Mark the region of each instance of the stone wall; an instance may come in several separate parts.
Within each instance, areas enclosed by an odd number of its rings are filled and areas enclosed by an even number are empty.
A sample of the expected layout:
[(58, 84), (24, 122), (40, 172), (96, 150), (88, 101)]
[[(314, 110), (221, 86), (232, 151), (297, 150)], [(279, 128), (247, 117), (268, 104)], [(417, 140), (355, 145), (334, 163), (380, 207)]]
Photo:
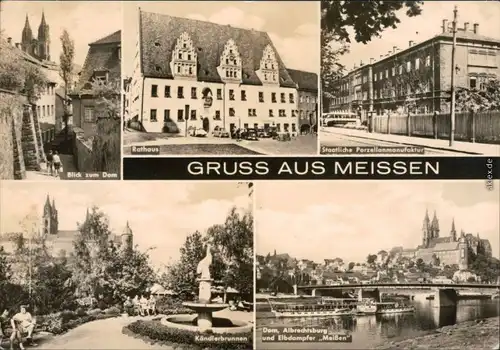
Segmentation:
[(79, 172), (88, 172), (92, 171), (92, 149), (90, 145), (85, 141), (84, 134), (84, 130), (77, 127), (73, 127), (73, 153), (75, 160), (75, 164)]
[(23, 179), (26, 175), (21, 139), (22, 135), (22, 108), (24, 97), (2, 89), (0, 89), (0, 179)]

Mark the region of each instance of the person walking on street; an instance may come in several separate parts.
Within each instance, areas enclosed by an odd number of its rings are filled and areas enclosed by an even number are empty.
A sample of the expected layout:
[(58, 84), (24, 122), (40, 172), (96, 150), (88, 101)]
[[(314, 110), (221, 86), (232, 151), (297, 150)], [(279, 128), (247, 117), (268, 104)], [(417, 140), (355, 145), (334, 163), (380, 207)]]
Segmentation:
[(54, 172), (56, 177), (59, 177), (59, 173), (62, 166), (61, 160), (57, 151), (55, 151), (53, 157), (53, 162)]
[(49, 150), (49, 152), (46, 156), (47, 164), (47, 168), (48, 174), (52, 176), (53, 172), (53, 151), (51, 150)]

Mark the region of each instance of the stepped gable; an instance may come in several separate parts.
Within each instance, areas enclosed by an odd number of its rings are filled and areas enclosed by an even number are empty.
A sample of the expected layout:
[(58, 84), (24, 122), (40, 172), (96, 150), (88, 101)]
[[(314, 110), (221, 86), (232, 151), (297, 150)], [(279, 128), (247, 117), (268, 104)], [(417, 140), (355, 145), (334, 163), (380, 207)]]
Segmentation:
[(242, 78), (243, 84), (252, 85), (263, 85), (256, 73), (259, 68), (264, 49), (267, 45), (271, 45), (275, 53), (279, 65), (280, 87), (296, 88), (296, 85), (290, 76), (278, 52), (274, 46), (267, 32), (239, 28), (196, 20), (169, 16), (162, 14), (150, 13), (140, 11), (140, 23), (141, 67), (143, 74), (147, 77), (172, 79), (173, 77), (170, 65), (173, 50), (180, 35), (185, 32), (189, 35), (197, 51), (197, 80), (206, 82), (223, 83), (216, 69), (220, 64), (220, 58), (225, 45), (232, 38), (236, 44), (242, 60)]

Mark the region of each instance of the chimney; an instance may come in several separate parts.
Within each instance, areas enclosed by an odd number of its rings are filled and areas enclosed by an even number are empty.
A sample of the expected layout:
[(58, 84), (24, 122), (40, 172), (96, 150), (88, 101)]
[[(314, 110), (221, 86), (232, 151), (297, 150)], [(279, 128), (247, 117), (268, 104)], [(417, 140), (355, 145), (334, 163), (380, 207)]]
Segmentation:
[(364, 66), (364, 64), (362, 60), (360, 62), (360, 67)]
[(398, 47), (397, 46), (393, 46), (393, 53), (396, 53), (398, 51)]
[(478, 23), (474, 23), (473, 26), (473, 30), (474, 34), (479, 34), (478, 29), (479, 25)]
[(412, 41), (411, 39), (409, 42), (409, 47), (412, 47), (414, 43), (413, 39)]
[(375, 60), (374, 58), (370, 58), (370, 64), (373, 64)]
[(383, 58), (384, 56), (385, 55), (380, 55), (380, 58)]
[(15, 47), (18, 48), (20, 48), (20, 43), (15, 43)]
[(7, 40), (8, 44), (11, 45), (12, 45), (12, 37), (8, 37)]
[(464, 30), (466, 33), (469, 29), (469, 22), (465, 22), (464, 25)]
[(448, 31), (448, 21), (447, 19), (443, 19), (442, 22), (442, 33), (447, 33)]
[(388, 51), (388, 54), (386, 55), (390, 56), (392, 53), (392, 51)]

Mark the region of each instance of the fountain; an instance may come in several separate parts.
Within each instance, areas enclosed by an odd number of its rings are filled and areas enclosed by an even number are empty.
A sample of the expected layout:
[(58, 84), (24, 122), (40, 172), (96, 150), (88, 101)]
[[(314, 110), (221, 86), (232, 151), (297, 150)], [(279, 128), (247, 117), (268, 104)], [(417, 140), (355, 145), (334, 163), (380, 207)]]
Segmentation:
[(207, 244), (206, 255), (198, 264), (197, 271), (199, 286), (199, 295), (198, 302), (183, 302), (184, 306), (195, 311), (196, 315), (185, 314), (169, 316), (164, 317), (160, 322), (164, 325), (173, 328), (197, 332), (209, 332), (218, 334), (229, 333), (244, 333), (252, 331), (253, 327), (246, 322), (224, 318), (213, 317), (213, 313), (228, 308), (229, 304), (211, 303), (211, 288), (213, 280), (210, 274), (210, 267), (212, 263), (212, 256), (210, 244)]

